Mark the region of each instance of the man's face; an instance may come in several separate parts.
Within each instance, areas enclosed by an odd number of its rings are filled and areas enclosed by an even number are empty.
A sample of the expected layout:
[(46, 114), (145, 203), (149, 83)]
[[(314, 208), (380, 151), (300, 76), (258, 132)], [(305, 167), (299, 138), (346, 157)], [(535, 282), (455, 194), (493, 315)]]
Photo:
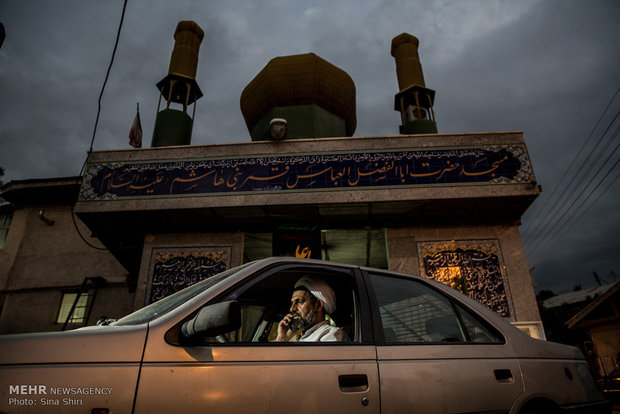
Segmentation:
[(317, 301), (313, 304), (309, 294), (304, 290), (296, 290), (292, 293), (290, 312), (298, 315), (304, 323), (302, 328), (306, 328), (314, 325), (317, 321), (319, 302)]

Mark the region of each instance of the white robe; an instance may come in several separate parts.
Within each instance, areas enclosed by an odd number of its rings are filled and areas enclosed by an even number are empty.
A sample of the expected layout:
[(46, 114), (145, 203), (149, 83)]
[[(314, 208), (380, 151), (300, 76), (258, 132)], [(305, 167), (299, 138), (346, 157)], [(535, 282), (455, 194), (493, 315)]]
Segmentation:
[(304, 332), (302, 336), (299, 340), (299, 342), (317, 342), (336, 341), (334, 342), (348, 341), (348, 337), (345, 331), (341, 328), (331, 326), (327, 320), (325, 320), (316, 324)]

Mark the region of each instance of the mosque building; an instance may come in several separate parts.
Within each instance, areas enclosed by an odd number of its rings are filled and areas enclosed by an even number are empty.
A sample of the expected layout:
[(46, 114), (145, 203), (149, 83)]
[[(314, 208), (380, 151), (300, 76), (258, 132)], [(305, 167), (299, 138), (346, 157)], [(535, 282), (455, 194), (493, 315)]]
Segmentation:
[[(395, 60), (398, 85), (393, 104), (402, 117), (398, 135), (362, 137), (353, 136), (357, 125), (355, 81), (344, 71), (314, 53), (275, 57), (247, 84), (240, 97), (240, 106), (251, 140), (227, 144), (190, 145), (197, 100), (203, 96), (195, 78), (200, 44), (205, 34), (195, 22), (183, 21), (177, 27), (169, 72), (158, 84), (160, 99), (150, 148), (95, 151), (89, 154), (82, 179), (64, 182), (78, 198), (71, 207), (83, 231), (99, 240), (109, 252), (97, 252), (103, 271), (88, 265), (72, 285), (84, 294), (84, 306), (98, 309), (83, 323), (91, 323), (102, 314), (117, 317), (118, 310), (133, 311), (223, 270), (265, 257), (284, 255), (320, 259), (388, 269), (438, 280), (471, 296), (534, 337), (544, 336), (519, 230), (521, 217), (539, 193), (522, 132), (439, 134), (434, 109), (435, 91), (426, 86), (418, 53), (419, 40), (406, 32), (393, 38), (390, 51)], [(9, 318), (19, 317), (16, 306), (30, 291), (5, 289), (5, 302), (0, 329), (6, 331)], [(41, 183), (21, 182), (4, 186), (3, 197), (18, 206), (25, 195), (46, 186)], [(18, 286), (19, 272), (11, 270), (4, 277), (8, 286)], [(93, 292), (108, 292), (109, 302), (102, 301), (105, 293), (93, 299)], [(62, 285), (51, 290), (63, 293)]]

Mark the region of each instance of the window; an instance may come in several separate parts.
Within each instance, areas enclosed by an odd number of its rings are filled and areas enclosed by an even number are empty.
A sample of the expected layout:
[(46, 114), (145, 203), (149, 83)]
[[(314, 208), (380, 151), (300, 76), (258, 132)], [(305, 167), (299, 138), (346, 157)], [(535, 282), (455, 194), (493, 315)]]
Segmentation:
[(207, 278), (193, 285), (168, 296), (120, 319), (113, 324), (117, 325), (135, 325), (150, 322), (166, 314), (182, 304), (188, 301), (220, 282), (234, 275), (249, 265), (244, 265), (232, 268), (213, 276)]
[[(387, 251), (385, 233), (385, 229), (323, 229), (320, 233), (320, 252), (319, 256), (314, 256), (315, 248), (312, 257), (320, 258), (324, 260), (385, 269), (388, 269)], [(277, 256), (280, 254), (274, 254), (273, 247), (274, 239), (272, 233), (244, 233), (244, 261), (247, 262), (273, 256)], [(291, 256), (298, 253), (293, 246)], [(303, 254), (303, 248), (299, 253)]]
[[(67, 293), (63, 293), (56, 323), (60, 323), (64, 324), (71, 311), (71, 310), (75, 302), (75, 307), (68, 323), (83, 323), (86, 317), (89, 299), (88, 293)], [(79, 294), (79, 300), (75, 301)]]
[(469, 337), (469, 342), (482, 343), (503, 343), (504, 341), (500, 334), (483, 324), (461, 306), (457, 305), (458, 310)]
[(12, 219), (12, 215), (8, 214), (0, 214), (0, 249), (2, 249), (4, 245), (9, 229)]
[(339, 272), (326, 271), (321, 268), (313, 269), (304, 268), (300, 269), (295, 268), (278, 271), (265, 277), (256, 279), (224, 297), (220, 298), (217, 302), (234, 300), (239, 302), (241, 309), (241, 326), (238, 330), (224, 334), (214, 338), (203, 338), (200, 342), (204, 344), (219, 342), (233, 343), (237, 342), (244, 343), (252, 342), (265, 343), (273, 342), (276, 338), (278, 324), (289, 311), (291, 295), (295, 284), (302, 276), (308, 276), (317, 277), (325, 281), (333, 290), (336, 297), (336, 309), (330, 314), (326, 318), (330, 324), (343, 329), (349, 341), (360, 341), (359, 326), (355, 322), (357, 318), (357, 296), (354, 289), (353, 275), (347, 271)]
[(501, 336), (481, 322), (461, 305), (454, 305), (450, 299), (437, 291), (422, 283), (413, 280), (371, 275), (371, 279), (377, 299), (385, 342), (390, 343), (461, 343), (468, 342), (491, 343), (502, 342)]

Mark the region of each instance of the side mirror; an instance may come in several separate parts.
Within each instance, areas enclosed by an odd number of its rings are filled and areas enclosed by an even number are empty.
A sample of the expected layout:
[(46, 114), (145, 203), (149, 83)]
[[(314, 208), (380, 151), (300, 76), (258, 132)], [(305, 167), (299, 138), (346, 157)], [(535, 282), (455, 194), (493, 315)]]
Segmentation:
[(239, 302), (235, 301), (228, 301), (206, 306), (199, 310), (196, 316), (182, 324), (181, 331), (182, 335), (187, 339), (199, 336), (204, 336), (213, 337), (239, 329), (241, 326), (241, 308)]

